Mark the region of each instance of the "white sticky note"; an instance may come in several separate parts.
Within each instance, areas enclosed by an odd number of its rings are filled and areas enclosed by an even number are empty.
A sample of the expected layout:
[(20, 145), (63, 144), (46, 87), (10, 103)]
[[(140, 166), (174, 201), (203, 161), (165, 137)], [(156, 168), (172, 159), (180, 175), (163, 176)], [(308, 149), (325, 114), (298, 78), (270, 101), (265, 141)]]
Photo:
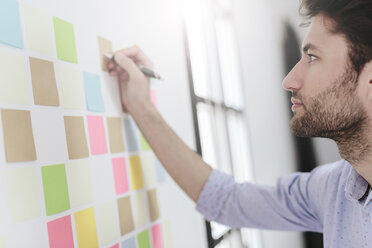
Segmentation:
[(146, 195), (144, 191), (137, 191), (132, 197), (132, 206), (134, 218), (135, 227), (138, 228), (143, 226), (148, 223), (149, 223), (149, 214), (148, 205), (146, 199)]
[(97, 211), (97, 219), (98, 231), (98, 235), (100, 242), (101, 245), (106, 245), (120, 236), (119, 231), (118, 216), (116, 206), (116, 202), (112, 201), (110, 201), (99, 205), (96, 209)]
[(20, 104), (30, 104), (30, 95), (29, 88), (27, 83), (26, 64), (25, 57), (22, 55), (16, 54), (0, 51), (0, 102)]
[(152, 187), (156, 186), (157, 181), (156, 174), (155, 163), (154, 154), (150, 152), (146, 152), (148, 153), (143, 153), (141, 156), (141, 161), (143, 170), (143, 174), (145, 187)]
[(115, 192), (114, 177), (112, 169), (111, 160), (108, 156), (96, 156), (90, 158), (91, 162), (92, 177), (93, 187), (93, 195), (95, 200), (102, 201), (106, 201), (115, 198)]
[(38, 181), (36, 167), (27, 167), (25, 168), (9, 169), (7, 172), (8, 202), (10, 211), (11, 219), (14, 223), (28, 220), (37, 217), (41, 215), (40, 203), (40, 199), (37, 182)]
[(63, 108), (68, 109), (78, 109), (82, 110), (86, 108), (84, 102), (85, 99), (83, 91), (83, 83), (82, 74), (77, 70), (71, 67), (60, 64), (58, 67), (58, 76), (61, 87), (62, 95), (62, 104)]
[(0, 248), (6, 248), (6, 240), (4, 236), (0, 236)]
[(23, 21), (25, 28), (25, 43), (27, 48), (31, 50), (37, 51), (49, 55), (53, 55), (53, 51), (52, 17), (45, 12), (30, 5), (26, 3), (23, 3)]
[(75, 207), (79, 206), (93, 202), (92, 182), (91, 175), (91, 171), (89, 163), (89, 160), (77, 160), (79, 161), (69, 162), (68, 165), (68, 171), (70, 187), (71, 196), (72, 204)]

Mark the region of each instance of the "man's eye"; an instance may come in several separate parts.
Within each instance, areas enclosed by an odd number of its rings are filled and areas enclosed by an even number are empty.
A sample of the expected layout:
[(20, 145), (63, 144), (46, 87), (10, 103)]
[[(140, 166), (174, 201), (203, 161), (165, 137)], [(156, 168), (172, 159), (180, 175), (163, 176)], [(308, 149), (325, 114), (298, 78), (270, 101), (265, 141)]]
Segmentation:
[(311, 54), (308, 54), (309, 59), (310, 61), (309, 60), (310, 63), (316, 60), (317, 58), (317, 57)]

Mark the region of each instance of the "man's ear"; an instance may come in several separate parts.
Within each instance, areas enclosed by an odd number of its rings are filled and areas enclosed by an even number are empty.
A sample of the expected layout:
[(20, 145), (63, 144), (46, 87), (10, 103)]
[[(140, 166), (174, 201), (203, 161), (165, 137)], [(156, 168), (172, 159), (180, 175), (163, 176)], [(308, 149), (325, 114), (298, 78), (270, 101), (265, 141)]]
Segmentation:
[(365, 64), (365, 65), (361, 73), (359, 78), (360, 82), (361, 83), (365, 85), (365, 89), (368, 91), (366, 92), (368, 101), (372, 103), (372, 60)]

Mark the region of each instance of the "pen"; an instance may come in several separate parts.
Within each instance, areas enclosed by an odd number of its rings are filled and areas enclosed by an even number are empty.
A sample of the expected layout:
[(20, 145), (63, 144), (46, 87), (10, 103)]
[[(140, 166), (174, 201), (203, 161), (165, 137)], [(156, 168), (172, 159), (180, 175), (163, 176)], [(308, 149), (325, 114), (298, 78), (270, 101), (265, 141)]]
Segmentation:
[[(139, 68), (142, 72), (143, 73), (148, 77), (150, 77), (154, 78), (158, 80), (163, 80), (158, 73), (157, 73), (152, 70), (141, 65), (138, 66)], [(111, 60), (113, 60), (113, 55), (109, 53), (105, 53), (104, 56)]]

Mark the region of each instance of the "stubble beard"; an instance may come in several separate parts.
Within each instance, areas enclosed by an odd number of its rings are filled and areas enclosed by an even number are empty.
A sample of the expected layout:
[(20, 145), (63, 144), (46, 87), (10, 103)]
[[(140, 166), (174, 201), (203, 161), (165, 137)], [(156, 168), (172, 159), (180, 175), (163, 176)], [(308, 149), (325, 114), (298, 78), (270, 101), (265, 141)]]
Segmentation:
[[(351, 163), (357, 163), (365, 159), (371, 150), (368, 137), (368, 129), (367, 114), (362, 104), (358, 98), (356, 92), (358, 77), (357, 73), (352, 69), (347, 69), (344, 74), (334, 81), (330, 87), (325, 90), (314, 97), (305, 102), (302, 108), (303, 114), (295, 112), (290, 124), (291, 131), (297, 136), (304, 137), (320, 137), (332, 139), (337, 143), (340, 153), (343, 158)], [(294, 97), (302, 99), (295, 92)]]

